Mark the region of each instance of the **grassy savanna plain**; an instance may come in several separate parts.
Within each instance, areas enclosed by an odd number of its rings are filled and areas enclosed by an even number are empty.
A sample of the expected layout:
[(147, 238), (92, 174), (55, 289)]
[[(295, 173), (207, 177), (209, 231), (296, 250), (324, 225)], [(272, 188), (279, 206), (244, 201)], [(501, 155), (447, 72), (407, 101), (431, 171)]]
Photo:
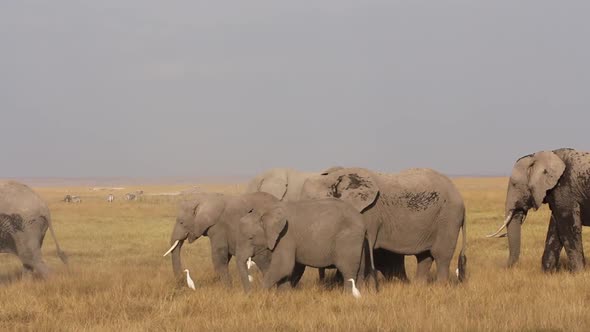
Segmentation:
[[(547, 207), (530, 214), (523, 228), (523, 244), (520, 263), (513, 269), (506, 269), (507, 239), (485, 239), (486, 234), (496, 230), (502, 221), (506, 178), (456, 178), (455, 182), (464, 196), (468, 211), (468, 282), (461, 284), (452, 282), (448, 285), (408, 283), (382, 283), (380, 293), (364, 289), (362, 299), (356, 301), (348, 290), (318, 284), (316, 269), (308, 269), (298, 289), (281, 292), (260, 290), (260, 274), (255, 274), (255, 291), (248, 296), (242, 292), (232, 260), (233, 288), (227, 289), (216, 280), (211, 265), (208, 238), (202, 238), (183, 247), (183, 265), (190, 269), (197, 286), (196, 292), (176, 285), (172, 276), (170, 258), (161, 256), (169, 248), (169, 238), (175, 219), (177, 197), (151, 194), (181, 191), (191, 186), (141, 186), (146, 194), (140, 202), (122, 201), (122, 194), (140, 187), (115, 192), (117, 199), (112, 205), (106, 202), (107, 191), (90, 191), (88, 187), (42, 187), (36, 189), (49, 204), (59, 242), (69, 256), (69, 267), (65, 267), (56, 256), (54, 243), (48, 231), (43, 248), (44, 258), (55, 272), (51, 280), (41, 281), (21, 278), (21, 266), (16, 256), (0, 255), (0, 330), (98, 331), (107, 330), (141, 331), (192, 330), (298, 331), (303, 330), (362, 331), (457, 331), (540, 330), (587, 331), (589, 327), (590, 272), (571, 274), (564, 268), (557, 273), (548, 275), (541, 272), (540, 265), (549, 215)], [(236, 194), (244, 185), (201, 185), (202, 190)], [(60, 201), (66, 193), (81, 195), (82, 204), (67, 204)], [(409, 276), (413, 277), (416, 265), (414, 257), (407, 257), (406, 262)], [(589, 247), (590, 234), (584, 228), (584, 246)], [(567, 264), (567, 258), (562, 254), (561, 265)], [(457, 267), (454, 257), (452, 271)]]

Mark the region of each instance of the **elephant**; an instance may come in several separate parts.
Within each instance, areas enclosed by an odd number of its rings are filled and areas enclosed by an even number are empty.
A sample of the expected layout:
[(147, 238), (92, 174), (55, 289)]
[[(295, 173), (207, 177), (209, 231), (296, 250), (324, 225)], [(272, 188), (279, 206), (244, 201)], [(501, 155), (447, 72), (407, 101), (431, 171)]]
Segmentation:
[(1, 181), (0, 186), (0, 253), (11, 253), (17, 255), (23, 264), (25, 274), (29, 274), (43, 278), (48, 277), (50, 271), (42, 257), (41, 248), (47, 229), (49, 229), (55, 242), (57, 253), (63, 263), (67, 265), (67, 256), (60, 248), (52, 226), (50, 212), (46, 204), (32, 189), (25, 185), (14, 181)]
[[(214, 193), (200, 193), (182, 201), (179, 205), (177, 217), (170, 241), (171, 247), (164, 255), (172, 254), (172, 265), (174, 275), (180, 280), (183, 269), (181, 265), (181, 248), (186, 239), (190, 244), (203, 235), (209, 237), (211, 249), (212, 260), (215, 271), (222, 281), (228, 285), (232, 284), (228, 269), (229, 260), (236, 254), (236, 242), (239, 223), (240, 218), (245, 215), (253, 208), (263, 208), (279, 201), (273, 196), (266, 193), (254, 193), (238, 195), (226, 195)], [(259, 268), (264, 272), (268, 264), (271, 255), (263, 252), (252, 258)]]
[[(416, 255), (418, 262), (416, 277), (421, 281), (426, 280), (433, 262), (437, 264), (437, 281), (446, 282), (449, 278), (449, 268), (455, 249), (460, 231), (462, 230), (462, 246), (458, 261), (458, 277), (461, 282), (466, 279), (466, 237), (465, 208), (462, 196), (449, 178), (431, 169), (409, 169), (396, 174), (386, 174), (374, 172), (363, 168), (342, 168), (319, 177), (307, 179), (302, 190), (302, 198), (315, 199), (330, 197), (338, 198), (352, 205), (357, 211), (361, 212), (368, 226), (375, 223), (379, 226), (376, 241), (371, 245), (380, 253), (393, 253), (397, 255)], [(387, 260), (391, 255), (386, 254), (380, 257), (375, 255), (376, 270), (383, 269), (389, 273), (399, 262), (392, 262)]]
[[(306, 180), (313, 178), (317, 178), (335, 172), (344, 168), (340, 166), (334, 166), (319, 172), (302, 172), (288, 168), (274, 168), (266, 171), (253, 178), (247, 185), (246, 192), (265, 192), (269, 193), (283, 201), (296, 201), (300, 200), (303, 187)], [(396, 278), (403, 281), (407, 281), (407, 277), (404, 264), (404, 257), (405, 256), (379, 249), (374, 252), (377, 265), (377, 269), (388, 279)], [(319, 279), (323, 281), (325, 274), (324, 269), (319, 269)], [(379, 264), (382, 262), (387, 262), (387, 264)]]
[[(376, 227), (368, 228), (361, 214), (344, 201), (332, 198), (291, 202), (279, 202), (266, 209), (252, 211), (240, 220), (240, 229), (255, 245), (266, 247), (272, 252), (270, 264), (264, 275), (263, 288), (267, 289), (290, 282), (294, 287), (301, 277), (306, 266), (320, 268), (335, 267), (341, 272), (345, 280), (359, 281), (365, 277), (366, 265), (365, 259), (369, 255), (370, 263), (370, 271), (378, 288), (371, 245), (376, 235)], [(243, 279), (247, 278), (245, 264), (243, 262), (239, 268)]]
[(246, 193), (257, 192), (266, 192), (276, 197), (282, 201), (299, 201), (301, 190), (304, 182), (310, 177), (318, 176), (321, 173), (303, 172), (287, 168), (273, 168), (258, 175), (249, 182), (246, 189)]
[[(520, 249), (521, 227), (530, 209), (537, 210), (545, 203), (549, 205), (551, 216), (547, 233), (544, 252), (542, 258), (542, 269), (546, 272), (551, 272), (557, 269), (561, 250), (565, 248), (572, 271), (581, 271), (585, 265), (585, 260), (582, 243), (582, 226), (590, 226), (590, 153), (567, 148), (548, 151), (541, 151), (527, 155), (517, 160), (512, 170), (508, 185), (505, 204), (505, 221), (498, 231), (488, 237), (501, 237), (507, 234), (509, 247), (508, 267), (512, 267), (519, 261)], [(507, 233), (500, 235), (504, 228), (507, 228)]]

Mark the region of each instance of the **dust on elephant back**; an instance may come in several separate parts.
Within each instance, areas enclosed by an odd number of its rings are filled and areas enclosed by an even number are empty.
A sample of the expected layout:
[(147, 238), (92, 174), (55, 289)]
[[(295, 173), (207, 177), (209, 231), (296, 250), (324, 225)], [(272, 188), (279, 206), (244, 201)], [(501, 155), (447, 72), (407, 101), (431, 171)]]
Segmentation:
[(404, 192), (399, 198), (400, 200), (409, 210), (417, 212), (426, 210), (433, 205), (438, 204), (440, 193), (433, 191), (431, 192)]

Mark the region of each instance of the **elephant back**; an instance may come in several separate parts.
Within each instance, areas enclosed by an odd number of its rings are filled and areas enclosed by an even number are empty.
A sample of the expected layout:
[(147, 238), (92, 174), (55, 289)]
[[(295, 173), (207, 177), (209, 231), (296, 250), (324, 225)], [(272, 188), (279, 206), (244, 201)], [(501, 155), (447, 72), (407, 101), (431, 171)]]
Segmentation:
[(44, 200), (28, 186), (15, 181), (4, 181), (0, 183), (0, 213), (5, 214), (18, 214), (26, 218), (34, 217), (40, 215), (49, 218), (50, 216), (49, 210)]

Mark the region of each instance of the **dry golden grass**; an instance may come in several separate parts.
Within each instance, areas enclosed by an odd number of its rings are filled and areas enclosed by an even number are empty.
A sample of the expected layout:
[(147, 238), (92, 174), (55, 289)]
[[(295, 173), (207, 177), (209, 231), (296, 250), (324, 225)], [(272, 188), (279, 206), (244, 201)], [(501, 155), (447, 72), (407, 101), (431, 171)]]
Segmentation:
[[(215, 280), (209, 256), (208, 239), (204, 238), (184, 247), (183, 258), (197, 284), (197, 292), (174, 285), (169, 258), (163, 258), (174, 221), (176, 198), (171, 196), (146, 196), (140, 202), (124, 202), (119, 197), (111, 206), (105, 201), (107, 191), (92, 192), (86, 188), (42, 188), (36, 189), (49, 203), (60, 244), (69, 255), (70, 267), (64, 267), (56, 256), (53, 241), (48, 233), (43, 249), (46, 260), (56, 274), (48, 281), (21, 280), (19, 260), (14, 256), (0, 255), (0, 330), (100, 331), (105, 330), (143, 331), (148, 330), (288, 330), (376, 331), (537, 330), (589, 330), (590, 276), (588, 272), (573, 275), (566, 271), (548, 275), (541, 273), (540, 262), (548, 220), (548, 209), (531, 213), (523, 229), (523, 247), (521, 261), (517, 268), (506, 270), (507, 239), (485, 239), (484, 235), (496, 229), (502, 222), (506, 178), (466, 179), (455, 179), (465, 198), (468, 210), (468, 283), (445, 285), (384, 283), (380, 294), (365, 291), (362, 299), (357, 301), (346, 291), (339, 288), (329, 289), (317, 283), (317, 273), (311, 268), (297, 290), (281, 292), (257, 290), (247, 297), (240, 289), (233, 263), (234, 287), (228, 290)], [(85, 200), (80, 205), (59, 202), (66, 193), (79, 194)], [(147, 193), (174, 192), (188, 187), (142, 187)], [(234, 186), (201, 186), (206, 190), (235, 193), (241, 187)], [(409, 257), (406, 262), (411, 277), (415, 269), (415, 259)], [(586, 248), (590, 237), (585, 233)]]

